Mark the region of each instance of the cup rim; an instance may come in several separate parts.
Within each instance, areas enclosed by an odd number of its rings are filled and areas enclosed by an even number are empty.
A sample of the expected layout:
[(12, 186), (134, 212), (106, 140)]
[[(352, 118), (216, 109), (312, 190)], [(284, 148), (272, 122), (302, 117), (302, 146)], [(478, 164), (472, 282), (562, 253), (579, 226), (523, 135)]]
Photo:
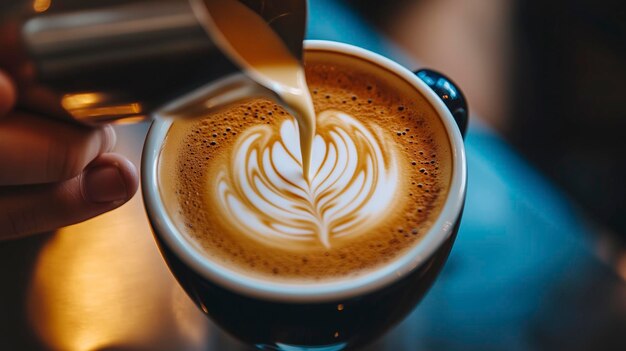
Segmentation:
[(362, 48), (343, 43), (323, 40), (306, 40), (304, 46), (306, 50), (326, 51), (354, 56), (386, 69), (407, 82), (423, 95), (436, 111), (442, 121), (451, 146), (452, 166), (450, 187), (444, 204), (435, 222), (416, 245), (390, 263), (361, 276), (324, 282), (312, 283), (269, 282), (260, 278), (251, 277), (207, 259), (176, 227), (163, 204), (158, 187), (158, 160), (163, 141), (173, 121), (161, 118), (155, 118), (145, 142), (141, 170), (144, 203), (155, 234), (187, 265), (204, 278), (220, 286), (246, 296), (284, 302), (323, 302), (343, 300), (373, 292), (389, 285), (410, 274), (434, 254), (453, 233), (455, 225), (461, 214), (465, 197), (467, 178), (466, 156), (462, 137), (458, 127), (450, 112), (438, 96), (420, 79), (405, 67), (385, 57)]

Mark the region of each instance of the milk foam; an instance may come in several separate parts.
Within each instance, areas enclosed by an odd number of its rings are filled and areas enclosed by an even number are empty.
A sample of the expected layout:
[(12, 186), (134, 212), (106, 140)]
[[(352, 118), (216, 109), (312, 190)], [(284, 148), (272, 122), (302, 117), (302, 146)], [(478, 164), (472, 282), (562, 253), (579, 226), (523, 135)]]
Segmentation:
[(366, 126), (353, 117), (343, 112), (327, 110), (317, 116), (317, 132), (313, 143), (309, 182), (304, 180), (297, 123), (292, 119), (284, 120), (279, 128), (261, 124), (248, 129), (238, 137), (227, 162), (220, 170), (210, 184), (215, 189), (208, 192), (214, 196), (224, 220), (240, 232), (268, 245), (292, 249), (320, 244), (327, 248), (332, 247), (334, 241), (344, 237), (353, 237), (365, 232), (386, 218), (385, 212), (389, 211), (399, 183), (398, 153), (393, 144), (385, 142), (382, 131), (378, 126)]
[[(307, 180), (309, 174), (311, 159), (313, 138), (316, 134), (316, 123), (314, 105), (307, 85), (304, 68), (301, 62), (296, 59), (286, 46), (283, 41), (264, 19), (244, 4), (237, 0), (204, 0), (206, 7), (211, 15), (211, 20), (208, 24), (214, 26), (217, 44), (252, 77), (278, 94), (285, 103), (292, 109), (297, 120), (299, 128), (301, 157), (304, 161), (302, 167)], [(253, 37), (249, 33), (256, 33)]]

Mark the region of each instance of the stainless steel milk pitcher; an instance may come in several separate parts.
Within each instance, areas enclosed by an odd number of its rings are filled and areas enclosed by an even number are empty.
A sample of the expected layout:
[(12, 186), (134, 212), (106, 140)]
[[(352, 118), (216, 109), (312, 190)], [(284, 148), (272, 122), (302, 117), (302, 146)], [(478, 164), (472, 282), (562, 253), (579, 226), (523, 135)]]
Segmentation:
[[(245, 97), (266, 96), (278, 101), (277, 94), (246, 77), (241, 71), (215, 44), (210, 30), (205, 30), (200, 22), (199, 11), (207, 11), (202, 0), (1, 0), (0, 5), (0, 69), (7, 70), (16, 81), (28, 108), (89, 124), (95, 124), (116, 121), (138, 121), (156, 113), (170, 115), (180, 114), (184, 107), (204, 99), (210, 107), (223, 105)], [(294, 56), (301, 60), (306, 18), (306, 0), (239, 0), (263, 18), (281, 38)]]

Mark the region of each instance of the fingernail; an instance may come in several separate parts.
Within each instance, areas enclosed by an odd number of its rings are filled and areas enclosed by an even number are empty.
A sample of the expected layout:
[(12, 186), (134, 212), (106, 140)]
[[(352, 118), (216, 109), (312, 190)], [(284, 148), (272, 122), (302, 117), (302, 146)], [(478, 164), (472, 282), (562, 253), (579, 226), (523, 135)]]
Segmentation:
[(111, 125), (107, 125), (102, 128), (102, 152), (108, 152), (112, 151), (116, 144), (117, 140), (116, 134), (114, 129)]
[(88, 201), (95, 203), (106, 203), (119, 201), (127, 199), (128, 195), (124, 179), (119, 169), (115, 166), (102, 166), (91, 168), (86, 170), (83, 176), (83, 194)]

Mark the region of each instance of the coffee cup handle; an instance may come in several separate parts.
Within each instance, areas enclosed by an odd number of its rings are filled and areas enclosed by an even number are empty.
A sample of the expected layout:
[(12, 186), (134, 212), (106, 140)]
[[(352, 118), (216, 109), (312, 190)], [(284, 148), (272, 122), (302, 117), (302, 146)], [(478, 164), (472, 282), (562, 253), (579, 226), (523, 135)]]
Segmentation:
[(468, 121), (468, 109), (465, 97), (462, 92), (454, 82), (444, 75), (436, 71), (428, 69), (422, 69), (414, 71), (414, 74), (429, 86), (440, 98), (449, 110), (456, 122), (462, 136), (465, 137)]

